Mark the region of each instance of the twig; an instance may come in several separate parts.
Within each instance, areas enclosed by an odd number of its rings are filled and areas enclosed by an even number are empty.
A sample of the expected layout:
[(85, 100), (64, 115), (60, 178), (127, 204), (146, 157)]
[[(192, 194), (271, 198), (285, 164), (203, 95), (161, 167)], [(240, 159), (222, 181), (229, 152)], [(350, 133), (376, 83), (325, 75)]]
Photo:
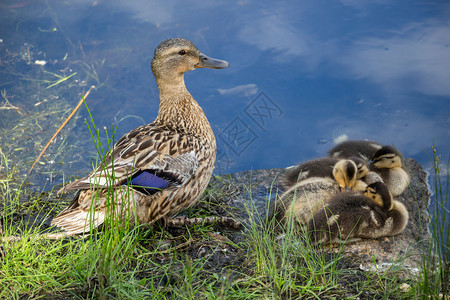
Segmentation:
[(66, 119), (63, 123), (58, 129), (46, 145), (37, 158), (34, 162), (28, 173), (29, 174), (30, 174), (36, 164), (42, 156), (50, 144), (56, 137), (57, 135), (68, 122), (75, 113), (79, 108), (85, 99), (87, 98), (94, 86), (91, 86), (89, 90), (87, 91), (74, 109), (71, 113)]
[(5, 101), (5, 104), (1, 106), (0, 105), (0, 110), (7, 110), (14, 109), (21, 115), (23, 115), (18, 107), (12, 105), (8, 100), (6, 96), (6, 90), (2, 90), (1, 93), (2, 97)]

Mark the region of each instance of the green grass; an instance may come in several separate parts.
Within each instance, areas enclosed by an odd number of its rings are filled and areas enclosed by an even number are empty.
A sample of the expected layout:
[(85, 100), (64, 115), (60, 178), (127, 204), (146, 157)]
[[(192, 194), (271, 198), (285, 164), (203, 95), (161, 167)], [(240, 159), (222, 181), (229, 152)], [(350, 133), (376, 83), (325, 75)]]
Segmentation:
[[(331, 254), (327, 248), (312, 245), (307, 238), (298, 235), (294, 226), (288, 226), (282, 238), (274, 234), (274, 220), (263, 226), (250, 199), (244, 206), (249, 219), (244, 229), (239, 232), (225, 230), (214, 225), (168, 230), (138, 226), (114, 207), (115, 187), (112, 182), (108, 184), (110, 216), (100, 232), (91, 228), (90, 234), (83, 238), (68, 238), (60, 240), (47, 240), (39, 237), (42, 228), (37, 221), (23, 221), (22, 215), (54, 216), (65, 206), (50, 200), (57, 196), (52, 191), (47, 193), (28, 193), (25, 185), (17, 181), (16, 171), (6, 156), (1, 153), (0, 202), (0, 219), (3, 223), (5, 236), (22, 235), (21, 241), (2, 243), (0, 247), (0, 299), (38, 298), (111, 299), (278, 299), (301, 298), (309, 299), (340, 298), (373, 298), (386, 299), (437, 298), (441, 295), (448, 295), (449, 257), (448, 247), (448, 214), (441, 218), (432, 218), (431, 231), (435, 241), (447, 241), (423, 253), (422, 262), (423, 269), (418, 278), (400, 278), (393, 270), (371, 273), (362, 271), (347, 261), (343, 253), (344, 245)], [(236, 209), (220, 202), (226, 196), (236, 197), (236, 191), (228, 177), (217, 177), (215, 181), (221, 184), (211, 184), (198, 205), (188, 210), (186, 214), (191, 217), (210, 215), (212, 211), (221, 214), (236, 214)], [(435, 175), (432, 183), (438, 200), (430, 212), (439, 215), (445, 209), (448, 196), (448, 162), (446, 177), (441, 177), (442, 165), (435, 151), (433, 157)], [(97, 165), (107, 163), (101, 159), (114, 142), (115, 128), (106, 140), (107, 144), (102, 148), (100, 133), (91, 119), (89, 128), (98, 153)], [(411, 288), (406, 292), (401, 289), (401, 284), (408, 284)], [(398, 264), (403, 264), (400, 257)]]
[(429, 297), (436, 299), (450, 296), (450, 232), (449, 228), (450, 217), (448, 197), (449, 196), (450, 172), (450, 155), (446, 162), (442, 162), (442, 158), (433, 145), (430, 159), (432, 162), (432, 171), (430, 183), (434, 192), (434, 202), (429, 207), (429, 213), (432, 217), (429, 229), (433, 238), (433, 242), (422, 255), (422, 270), (418, 292), (423, 298)]

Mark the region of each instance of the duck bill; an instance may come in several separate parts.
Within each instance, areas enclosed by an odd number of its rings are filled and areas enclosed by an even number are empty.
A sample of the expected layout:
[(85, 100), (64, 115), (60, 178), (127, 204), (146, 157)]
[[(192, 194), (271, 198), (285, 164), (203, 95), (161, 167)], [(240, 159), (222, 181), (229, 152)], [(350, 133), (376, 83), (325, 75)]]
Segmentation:
[(229, 64), (227, 61), (211, 58), (201, 53), (199, 55), (199, 61), (195, 66), (195, 68), (204, 68), (221, 69), (226, 68), (230, 65)]

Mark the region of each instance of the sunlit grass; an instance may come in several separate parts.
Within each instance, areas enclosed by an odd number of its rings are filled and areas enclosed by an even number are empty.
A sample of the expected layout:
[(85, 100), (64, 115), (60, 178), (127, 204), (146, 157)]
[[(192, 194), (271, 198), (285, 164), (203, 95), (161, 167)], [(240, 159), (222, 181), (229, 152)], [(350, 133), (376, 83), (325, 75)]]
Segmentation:
[[(381, 299), (399, 298), (408, 299), (420, 297), (433, 298), (448, 294), (449, 253), (448, 248), (448, 213), (432, 220), (431, 229), (433, 236), (441, 244), (422, 256), (422, 271), (419, 278), (400, 278), (394, 269), (378, 272), (363, 272), (357, 268), (346, 266), (344, 252), (346, 244), (339, 246), (338, 251), (330, 252), (327, 247), (314, 245), (290, 222), (282, 236), (275, 230), (275, 220), (270, 220), (262, 227), (264, 216), (259, 215), (251, 198), (244, 201), (245, 213), (249, 217), (242, 232), (233, 232), (210, 225), (196, 225), (190, 228), (180, 229), (182, 233), (140, 225), (135, 227), (135, 221), (115, 207), (116, 186), (112, 181), (106, 184), (110, 191), (108, 199), (109, 217), (100, 231), (93, 227), (85, 238), (68, 238), (60, 240), (46, 240), (39, 236), (42, 231), (40, 224), (23, 224), (13, 216), (24, 211), (33, 214), (39, 213), (45, 216), (53, 216), (64, 207), (59, 204), (52, 212), (49, 204), (40, 194), (26, 195), (26, 187), (21, 184), (14, 184), (16, 171), (6, 156), (2, 154), (0, 184), (1, 206), (0, 219), (3, 223), (5, 237), (21, 234), (22, 239), (0, 244), (0, 298), (46, 298), (153, 299), (276, 299), (303, 298), (308, 299), (377, 297)], [(216, 178), (221, 185), (210, 185), (199, 205), (188, 210), (188, 216), (208, 216), (212, 210), (232, 214), (236, 213), (236, 208), (221, 203), (221, 199), (228, 196), (241, 197), (232, 186), (230, 177), (225, 176)], [(437, 216), (446, 211), (448, 195), (448, 163), (446, 173), (442, 171), (441, 159), (434, 151), (435, 173), (433, 184), (437, 200), (435, 207), (430, 208), (432, 215)], [(88, 125), (98, 154), (97, 165), (109, 163), (101, 159), (114, 143), (115, 128), (103, 140), (92, 119)], [(220, 259), (227, 257), (227, 251), (233, 251), (233, 259), (220, 265)], [(393, 263), (401, 268), (404, 257)], [(28, 203), (25, 207), (23, 197), (28, 197)], [(237, 234), (241, 238), (233, 240)], [(103, 147), (102, 140), (107, 142)]]
[(442, 162), (442, 157), (433, 145), (430, 157), (432, 164), (432, 171), (430, 183), (432, 187), (434, 195), (434, 200), (428, 208), (429, 215), (431, 216), (431, 220), (429, 228), (432, 236), (432, 240), (422, 255), (422, 271), (420, 281), (419, 290), (420, 296), (427, 296), (436, 299), (450, 296), (450, 234), (449, 225), (450, 221), (449, 202), (448, 202), (450, 178), (450, 155), (446, 161)]

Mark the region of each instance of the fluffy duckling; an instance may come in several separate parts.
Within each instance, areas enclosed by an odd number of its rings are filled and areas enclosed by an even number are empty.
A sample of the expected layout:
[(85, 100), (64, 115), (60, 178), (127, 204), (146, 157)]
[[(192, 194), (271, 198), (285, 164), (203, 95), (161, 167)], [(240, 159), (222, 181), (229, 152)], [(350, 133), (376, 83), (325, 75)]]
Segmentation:
[(358, 170), (357, 177), (357, 181), (355, 185), (352, 189), (354, 191), (364, 191), (368, 185), (369, 185), (376, 182), (383, 182), (383, 180), (379, 174), (374, 171), (370, 171), (370, 166), (367, 161), (361, 158), (357, 157), (351, 157), (350, 159), (355, 162), (356, 165)]
[(392, 196), (387, 186), (381, 182), (375, 182), (367, 187), (364, 194), (356, 192), (349, 192), (338, 194), (331, 199), (328, 205), (316, 213), (310, 221), (308, 225), (308, 231), (312, 242), (319, 243), (337, 243), (357, 241), (361, 239), (374, 239), (385, 236), (393, 236), (402, 232), (405, 228), (408, 222), (409, 214), (405, 207), (401, 202), (393, 200)]
[(291, 218), (295, 219), (295, 224), (299, 225), (301, 229), (306, 226), (316, 211), (321, 210), (331, 197), (347, 187), (352, 189), (356, 184), (357, 168), (354, 162), (350, 160), (339, 160), (334, 166), (332, 170), (332, 177), (323, 172), (322, 177), (311, 177), (305, 180), (299, 182), (290, 188), (279, 197), (272, 206), (269, 215), (269, 221), (273, 218), (282, 226)]
[(372, 159), (372, 163), (370, 165), (371, 170), (377, 172), (381, 177), (383, 181), (388, 187), (394, 197), (402, 194), (405, 189), (409, 186), (410, 182), (410, 176), (408, 172), (404, 169), (402, 161), (402, 157), (400, 153), (393, 147), (389, 146), (383, 146), (373, 155)]
[(351, 140), (340, 143), (328, 151), (329, 157), (343, 158), (358, 157), (363, 159), (369, 161), (372, 157), (378, 150), (382, 148), (382, 145), (378, 143), (373, 141), (359, 140)]
[(229, 66), (228, 62), (210, 58), (201, 53), (190, 41), (180, 38), (165, 40), (156, 48), (151, 66), (159, 90), (160, 100), (159, 112), (154, 122), (137, 128), (124, 135), (107, 154), (103, 164), (87, 176), (69, 184), (59, 191), (79, 190), (71, 204), (52, 220), (52, 224), (62, 228), (71, 234), (79, 234), (101, 225), (111, 212), (108, 208), (110, 198), (117, 213), (140, 223), (153, 223), (159, 220), (165, 220), (196, 203), (210, 180), (216, 156), (216, 141), (210, 125), (202, 109), (187, 90), (184, 81), (184, 73), (199, 68), (223, 69)]
[[(377, 181), (383, 181), (389, 188), (394, 197), (399, 195), (410, 185), (410, 177), (408, 172), (403, 167), (401, 154), (394, 148), (390, 146), (383, 146), (375, 141), (353, 140), (340, 143), (329, 151), (330, 157), (341, 158), (351, 158), (355, 161), (355, 156), (363, 159), (366, 161), (372, 160), (372, 163), (368, 166), (371, 172), (368, 177), (359, 177), (360, 180), (356, 190), (364, 190), (364, 183), (367, 185)], [(374, 172), (378, 173), (381, 176), (377, 176)]]
[[(334, 179), (338, 181), (342, 187), (349, 186), (345, 183), (350, 179), (342, 177), (350, 174), (354, 170), (342, 171), (346, 167), (353, 168), (355, 165), (357, 169), (356, 179), (361, 179), (369, 172), (369, 168), (367, 162), (357, 157), (352, 157), (348, 160), (355, 162), (352, 164), (346, 160), (332, 157), (325, 157), (304, 162), (293, 168), (282, 178), (283, 187), (287, 189), (291, 188), (302, 182), (320, 180), (325, 177)], [(357, 189), (362, 191), (365, 189), (365, 185), (362, 189)], [(355, 183), (351, 182), (350, 185), (354, 186)], [(340, 165), (337, 166), (338, 162)]]

